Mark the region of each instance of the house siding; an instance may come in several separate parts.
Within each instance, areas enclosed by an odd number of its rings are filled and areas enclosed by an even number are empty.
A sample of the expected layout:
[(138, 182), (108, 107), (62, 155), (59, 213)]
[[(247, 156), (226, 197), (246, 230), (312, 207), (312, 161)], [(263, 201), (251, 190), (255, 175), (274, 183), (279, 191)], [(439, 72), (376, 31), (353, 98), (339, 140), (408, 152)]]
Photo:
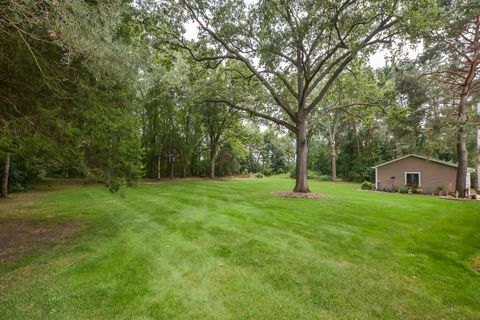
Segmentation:
[[(443, 191), (452, 192), (455, 190), (456, 168), (451, 166), (446, 165), (412, 156), (390, 163), (386, 164), (377, 168), (377, 177), (378, 189), (392, 189), (394, 183), (396, 187), (405, 186), (405, 172), (420, 172), (421, 176), (421, 187), (426, 194), (438, 193), (437, 189), (439, 186), (443, 186)], [(395, 183), (390, 177), (395, 176)]]

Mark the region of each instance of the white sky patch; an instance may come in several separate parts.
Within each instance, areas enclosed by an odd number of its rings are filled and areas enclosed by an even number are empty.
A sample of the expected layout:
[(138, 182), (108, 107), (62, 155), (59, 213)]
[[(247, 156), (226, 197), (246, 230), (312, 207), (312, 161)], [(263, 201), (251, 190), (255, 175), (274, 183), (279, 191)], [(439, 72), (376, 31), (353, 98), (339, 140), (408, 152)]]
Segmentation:
[(184, 35), (186, 39), (191, 41), (194, 40), (198, 39), (198, 23), (195, 21), (191, 20), (184, 24), (184, 26), (186, 31)]
[(397, 56), (393, 57), (397, 60), (406, 57), (411, 60), (415, 59), (423, 52), (424, 48), (423, 43), (421, 42), (417, 44), (407, 44), (402, 47), (398, 44), (394, 44), (392, 49), (383, 48), (379, 48), (375, 53), (370, 56), (369, 61), (370, 66), (375, 69), (382, 68), (388, 65), (394, 54)]
[(369, 61), (369, 65), (374, 69), (376, 69), (385, 67), (386, 63), (387, 63), (385, 55), (386, 55), (386, 51), (384, 49), (380, 49), (370, 56)]

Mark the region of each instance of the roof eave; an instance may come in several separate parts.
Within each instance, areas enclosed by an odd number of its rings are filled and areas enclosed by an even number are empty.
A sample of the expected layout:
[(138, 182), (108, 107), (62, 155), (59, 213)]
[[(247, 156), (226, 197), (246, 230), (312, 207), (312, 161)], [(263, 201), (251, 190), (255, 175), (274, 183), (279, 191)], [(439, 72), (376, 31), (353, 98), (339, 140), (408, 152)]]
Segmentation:
[(456, 168), (458, 167), (458, 165), (444, 161), (433, 159), (415, 154), (409, 154), (399, 158), (391, 160), (373, 167), (371, 167), (375, 169), (391, 163), (396, 162), (403, 159), (410, 157), (414, 157), (428, 161), (431, 161), (440, 164)]

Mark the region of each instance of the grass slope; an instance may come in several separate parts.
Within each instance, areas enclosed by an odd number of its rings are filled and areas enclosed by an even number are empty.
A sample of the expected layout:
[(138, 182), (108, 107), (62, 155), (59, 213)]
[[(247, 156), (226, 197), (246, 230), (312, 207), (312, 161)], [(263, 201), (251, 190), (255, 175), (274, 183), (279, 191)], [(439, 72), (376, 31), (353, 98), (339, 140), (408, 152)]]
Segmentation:
[(310, 182), (312, 191), (329, 194), (329, 199), (308, 200), (279, 198), (270, 195), (270, 191), (288, 191), (292, 186), (292, 180), (279, 177), (262, 179), (248, 179), (228, 181), (192, 181), (144, 185), (125, 191), (125, 199), (100, 187), (75, 187), (56, 192), (24, 194), (0, 204), (0, 224), (19, 219), (46, 225), (66, 221), (84, 226), (71, 237), (34, 250), (16, 260), (0, 262), (0, 318), (5, 319), (373, 319), (480, 319), (480, 275), (469, 264), (480, 252), (480, 203), (441, 200), (434, 197), (360, 192), (357, 185), (340, 183)]

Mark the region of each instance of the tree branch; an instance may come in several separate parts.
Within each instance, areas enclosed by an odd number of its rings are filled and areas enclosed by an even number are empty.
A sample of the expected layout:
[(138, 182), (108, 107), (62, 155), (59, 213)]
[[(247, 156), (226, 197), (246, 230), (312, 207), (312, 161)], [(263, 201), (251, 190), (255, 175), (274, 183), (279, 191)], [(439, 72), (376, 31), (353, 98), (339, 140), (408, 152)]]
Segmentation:
[(240, 106), (230, 101), (222, 99), (207, 99), (203, 101), (205, 102), (216, 103), (225, 104), (228, 106), (237, 110), (243, 111), (251, 114), (271, 121), (283, 126), (288, 129), (294, 132), (296, 131), (296, 127), (292, 124), (280, 119), (274, 117), (269, 115), (264, 114), (253, 109), (246, 107)]
[(227, 51), (236, 56), (238, 60), (242, 61), (247, 67), (262, 83), (267, 89), (270, 93), (279, 106), (288, 114), (292, 121), (296, 121), (296, 115), (290, 107), (288, 103), (280, 96), (268, 81), (261, 74), (253, 65), (250, 61), (237, 50), (231, 47), (224, 38), (220, 37), (217, 33), (207, 26), (207, 24), (200, 20), (196, 13), (196, 11), (190, 6), (186, 0), (182, 0), (182, 2), (187, 8), (191, 14), (193, 19), (199, 24), (201, 28), (205, 31), (213, 38), (221, 44)]

